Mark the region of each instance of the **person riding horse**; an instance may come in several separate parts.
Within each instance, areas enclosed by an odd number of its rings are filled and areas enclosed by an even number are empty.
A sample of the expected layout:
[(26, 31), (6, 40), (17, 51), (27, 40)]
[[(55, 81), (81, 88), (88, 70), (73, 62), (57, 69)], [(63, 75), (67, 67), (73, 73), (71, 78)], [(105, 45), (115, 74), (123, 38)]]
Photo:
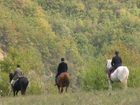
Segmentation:
[(112, 59), (111, 66), (112, 64), (112, 67), (109, 71), (109, 78), (111, 74), (111, 73), (115, 71), (119, 66), (122, 66), (122, 60), (120, 56), (119, 57), (119, 52), (117, 51), (115, 51), (115, 55)]
[(19, 64), (18, 66), (17, 64), (17, 67), (14, 73), (14, 76), (11, 82), (12, 87), (13, 86), (17, 80), (21, 77), (23, 77), (23, 75), (22, 71)]
[(68, 68), (67, 63), (66, 63), (64, 58), (61, 58), (61, 64), (60, 62), (57, 69), (57, 73), (55, 77), (55, 85), (57, 85), (57, 79), (60, 74), (64, 72), (67, 72)]

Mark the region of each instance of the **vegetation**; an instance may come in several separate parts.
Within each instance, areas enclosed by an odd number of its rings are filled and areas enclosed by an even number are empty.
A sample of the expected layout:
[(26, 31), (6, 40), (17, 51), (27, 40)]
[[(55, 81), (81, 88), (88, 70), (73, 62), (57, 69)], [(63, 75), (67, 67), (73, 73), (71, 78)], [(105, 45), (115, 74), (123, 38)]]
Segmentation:
[(50, 94), (36, 95), (21, 97), (23, 96), (15, 97), (3, 97), (0, 99), (0, 103), (3, 105), (37, 105), (139, 105), (140, 99), (139, 101), (140, 96), (139, 92), (140, 90), (138, 89), (128, 89), (127, 91), (117, 90), (113, 91), (111, 95), (108, 94), (108, 91), (102, 91), (84, 92), (84, 91), (76, 93), (69, 93), (61, 95), (59, 94)]
[(72, 75), (72, 84), (71, 88), (82, 87), (82, 89), (90, 90), (97, 89), (106, 89), (107, 85), (106, 79), (106, 75), (104, 71), (105, 67), (106, 59), (110, 59), (113, 55), (115, 50), (119, 51), (123, 59), (123, 64), (128, 66), (130, 72), (129, 83), (129, 87), (140, 87), (140, 79), (139, 77), (140, 73), (139, 68), (140, 62), (140, 46), (139, 42), (140, 38), (140, 0), (72, 0), (6, 0), (1, 0), (0, 3), (0, 51), (2, 51), (6, 54), (4, 60), (0, 62), (0, 89), (4, 92), (1, 94), (7, 95), (9, 91), (8, 86), (8, 73), (15, 70), (16, 64), (20, 64), (23, 70), (25, 75), (29, 78), (30, 82), (28, 92), (31, 94), (39, 94), (45, 91), (46, 87), (47, 88), (54, 93), (52, 84), (54, 84), (53, 76), (48, 79), (51, 73), (55, 74), (57, 67), (61, 57), (65, 57), (68, 63), (69, 67), (69, 71)]

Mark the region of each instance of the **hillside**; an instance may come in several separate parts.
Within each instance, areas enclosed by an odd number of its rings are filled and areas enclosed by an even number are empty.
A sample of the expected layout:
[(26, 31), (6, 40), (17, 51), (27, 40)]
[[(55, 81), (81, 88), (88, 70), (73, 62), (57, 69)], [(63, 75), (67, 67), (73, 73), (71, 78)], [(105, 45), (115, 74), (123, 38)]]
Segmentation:
[(140, 86), (139, 72), (140, 58), (140, 46), (139, 42), (140, 38), (140, 0), (72, 0), (29, 0), (0, 0), (0, 50), (5, 59), (0, 62), (0, 67), (1, 71), (0, 74), (1, 78), (0, 85), (0, 89), (4, 91), (3, 95), (8, 93), (8, 73), (16, 68), (16, 64), (20, 64), (25, 74), (30, 80), (29, 92), (32, 94), (38, 94), (44, 91), (47, 84), (49, 89), (53, 91), (52, 86), (54, 77), (47, 79), (52, 72), (55, 76), (56, 69), (61, 57), (65, 57), (69, 65), (69, 72), (73, 75), (72, 86), (70, 87), (82, 87), (89, 90), (96, 89), (106, 89), (107, 85), (106, 80), (106, 76), (104, 72), (104, 67), (106, 59), (111, 58), (113, 55), (115, 50), (119, 51), (123, 59), (123, 64), (128, 66), (130, 70), (129, 87), (136, 87)]

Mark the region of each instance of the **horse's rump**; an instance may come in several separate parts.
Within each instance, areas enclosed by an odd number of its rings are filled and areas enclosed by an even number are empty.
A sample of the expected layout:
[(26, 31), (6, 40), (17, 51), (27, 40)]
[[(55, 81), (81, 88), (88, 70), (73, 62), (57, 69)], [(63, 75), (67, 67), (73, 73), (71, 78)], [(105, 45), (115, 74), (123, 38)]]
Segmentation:
[(115, 81), (120, 80), (118, 81), (123, 81), (124, 79), (128, 77), (129, 73), (129, 71), (127, 67), (125, 66), (120, 66), (112, 73), (111, 74), (111, 79)]
[(68, 72), (64, 72), (60, 74), (57, 79), (57, 84), (60, 86), (68, 86), (69, 84), (70, 78), (70, 74)]
[(19, 79), (21, 83), (23, 86), (27, 86), (29, 82), (27, 78), (23, 76), (24, 77), (20, 77)]

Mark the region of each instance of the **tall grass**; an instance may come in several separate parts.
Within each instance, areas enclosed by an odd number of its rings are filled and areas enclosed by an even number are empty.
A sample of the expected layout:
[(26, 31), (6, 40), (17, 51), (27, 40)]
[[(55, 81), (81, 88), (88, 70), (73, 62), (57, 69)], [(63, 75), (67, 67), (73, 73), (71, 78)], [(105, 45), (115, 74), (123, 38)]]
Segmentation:
[(0, 98), (0, 105), (139, 105), (140, 101), (140, 89), (138, 88), (132, 88), (125, 91), (123, 90), (114, 90), (110, 96), (108, 93), (108, 91), (100, 91), (86, 92), (82, 91), (78, 93), (79, 92), (74, 93), (68, 92), (70, 93), (58, 94), (48, 94), (28, 96), (10, 97), (4, 97)]

